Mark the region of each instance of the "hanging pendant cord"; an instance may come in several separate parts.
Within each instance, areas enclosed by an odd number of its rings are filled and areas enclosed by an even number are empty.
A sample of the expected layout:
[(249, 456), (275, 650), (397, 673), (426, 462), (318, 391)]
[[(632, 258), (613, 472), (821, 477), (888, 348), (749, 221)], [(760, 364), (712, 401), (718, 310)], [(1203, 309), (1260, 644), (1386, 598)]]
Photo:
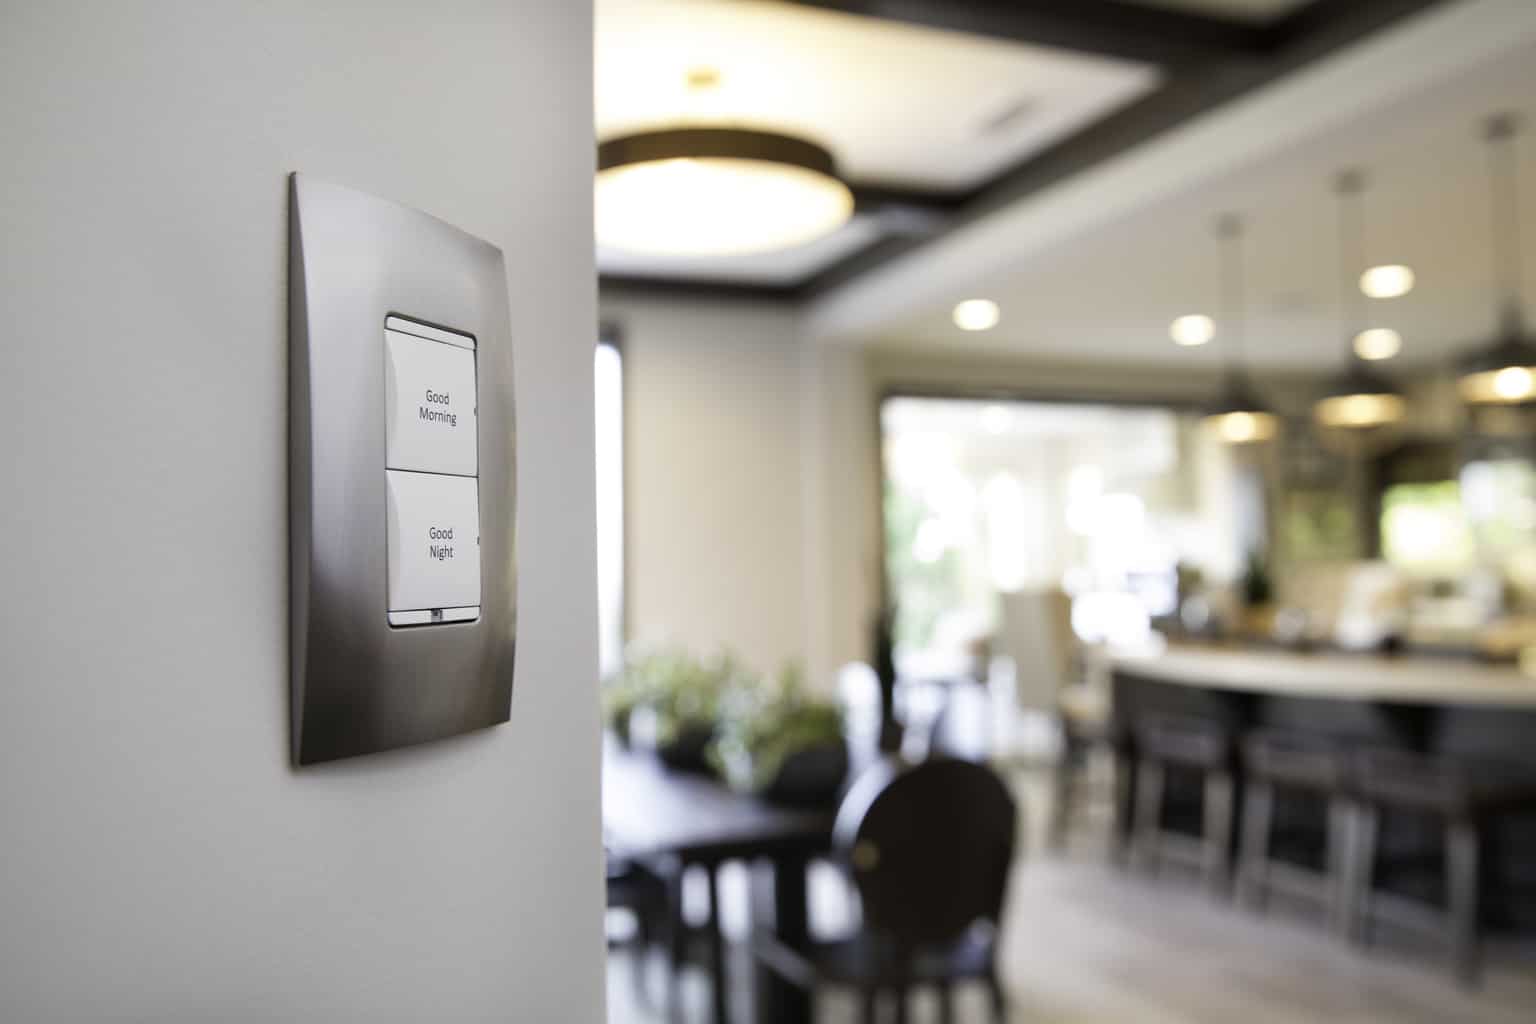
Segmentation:
[(1346, 170), (1338, 176), (1336, 187), (1340, 200), (1339, 205), (1341, 305), (1346, 363), (1353, 366), (1358, 357), (1353, 344), (1354, 338), (1363, 328), (1363, 297), (1356, 280), (1363, 262), (1363, 218), (1361, 208), (1364, 177), (1359, 170)]
[(1522, 296), (1523, 266), (1520, 239), (1520, 216), (1517, 142), (1518, 120), (1515, 114), (1506, 113), (1495, 116), (1488, 121), (1486, 137), (1490, 145), (1491, 209), (1497, 258), (1496, 278), (1504, 330), (1512, 337), (1523, 335), (1523, 301)]

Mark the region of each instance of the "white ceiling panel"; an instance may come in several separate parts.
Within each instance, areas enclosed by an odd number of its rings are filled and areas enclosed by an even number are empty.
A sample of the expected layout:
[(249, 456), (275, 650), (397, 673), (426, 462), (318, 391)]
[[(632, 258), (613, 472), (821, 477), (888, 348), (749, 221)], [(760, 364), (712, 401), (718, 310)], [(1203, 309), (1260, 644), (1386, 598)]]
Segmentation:
[[(1437, 362), (1489, 338), (1496, 325), (1486, 149), (1479, 137), (1481, 121), (1496, 110), (1522, 111), (1522, 229), (1527, 254), (1536, 252), (1536, 9), (1519, 0), (1480, 0), (1448, 8), (1231, 109), (1214, 115), (1081, 181), (1030, 199), (980, 227), (963, 252), (936, 243), (894, 269), (855, 281), (811, 311), (813, 329), (828, 336), (911, 347), (972, 348), (1057, 359), (1212, 367), (1225, 357), (1220, 337), (1205, 348), (1180, 349), (1167, 337), (1170, 321), (1189, 312), (1219, 316), (1215, 217), (1234, 210), (1247, 217), (1248, 353), (1254, 364), (1297, 369), (1332, 368), (1344, 359), (1337, 203), (1330, 184), (1340, 168), (1363, 167), (1371, 180), (1365, 201), (1367, 263), (1408, 263), (1417, 272), (1417, 288), (1404, 298), (1366, 302), (1368, 326), (1392, 327), (1403, 334), (1402, 364)], [(949, 321), (953, 302), (983, 295), (1001, 304), (1001, 324), (986, 334), (964, 334)], [(1527, 256), (1524, 287), (1527, 306), (1536, 314), (1536, 260)], [(1432, 79), (1421, 87), (1381, 86), (1394, 74), (1421, 73)], [(914, 291), (947, 280), (946, 292), (916, 304)], [(867, 319), (827, 328), (852, 311)], [(893, 295), (906, 301), (906, 312), (897, 316)], [(1137, 198), (1136, 184), (1157, 184)]]
[[(854, 181), (945, 191), (965, 191), (1154, 88), (1160, 73), (1146, 65), (778, 3), (710, 0), (602, 0), (597, 4), (595, 98), (598, 139), (640, 130), (691, 124), (734, 124), (781, 130), (810, 137), (832, 150), (844, 175)], [(719, 83), (708, 91), (688, 88), (688, 73), (697, 67), (717, 70)]]
[[(1213, 183), (1177, 201), (1158, 205), (1053, 249), (1050, 256), (975, 284), (968, 290), (1000, 301), (1003, 322), (979, 344), (1060, 357), (1208, 365), (1224, 358), (1218, 287), (1219, 255), (1211, 224), (1222, 210), (1241, 210), (1247, 217), (1247, 353), (1255, 364), (1300, 369), (1337, 365), (1343, 360), (1346, 332), (1340, 317), (1342, 291), (1355, 285), (1342, 273), (1338, 248), (1338, 204), (1330, 179), (1343, 166), (1366, 167), (1370, 182), (1364, 198), (1366, 264), (1406, 263), (1416, 271), (1417, 287), (1406, 297), (1378, 302), (1362, 299), (1369, 327), (1392, 327), (1404, 336), (1404, 362), (1440, 361), (1493, 334), (1495, 327), (1494, 280), (1486, 153), (1478, 136), (1479, 120), (1492, 109), (1521, 109), (1529, 126), (1536, 117), (1536, 47), (1431, 107), (1418, 102), (1394, 119), (1327, 136), (1279, 161)], [(1201, 349), (1180, 349), (1167, 337), (1170, 321), (1189, 312), (1218, 317), (1218, 340)], [(1536, 136), (1524, 138), (1523, 235), (1528, 249), (1536, 253)], [(904, 337), (975, 344), (950, 324), (947, 302), (897, 332)], [(1526, 261), (1525, 295), (1536, 311), (1536, 261)]]

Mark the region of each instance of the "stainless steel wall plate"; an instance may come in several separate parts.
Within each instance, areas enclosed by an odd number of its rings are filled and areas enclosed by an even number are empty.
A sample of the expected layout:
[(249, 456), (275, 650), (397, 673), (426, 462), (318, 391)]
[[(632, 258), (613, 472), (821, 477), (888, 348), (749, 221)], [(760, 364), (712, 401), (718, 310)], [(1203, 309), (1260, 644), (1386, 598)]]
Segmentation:
[(498, 724), (509, 718), (516, 635), (515, 512), (515, 419), (509, 309), (504, 260), (500, 249), (428, 215), (351, 189), (293, 174), (290, 180), (289, 263), (291, 656), (291, 756), (302, 765), (423, 742)]

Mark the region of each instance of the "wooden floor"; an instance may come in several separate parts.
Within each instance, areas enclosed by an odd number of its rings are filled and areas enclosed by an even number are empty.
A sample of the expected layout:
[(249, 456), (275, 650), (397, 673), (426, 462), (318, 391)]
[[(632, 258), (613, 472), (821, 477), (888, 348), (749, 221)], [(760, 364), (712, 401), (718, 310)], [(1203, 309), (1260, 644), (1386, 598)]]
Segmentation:
[[(1536, 1024), (1536, 949), (1496, 944), (1489, 949), (1482, 988), (1470, 993), (1458, 989), (1434, 952), (1393, 946), (1365, 953), (1349, 948), (1321, 929), (1305, 909), (1278, 905), (1263, 917), (1211, 899), (1193, 883), (1176, 875), (1155, 879), (1111, 869), (1090, 841), (1065, 857), (1030, 856), (1018, 865), (1011, 888), (1002, 953), (1014, 1024), (1288, 1024), (1299, 1021), (1341, 1024)], [(627, 956), (617, 952), (609, 959), (609, 1024), (651, 1024), (663, 1018), (637, 1007)], [(688, 1021), (708, 1021), (708, 981), (701, 970), (685, 972), (684, 997)], [(841, 884), (826, 877), (812, 880), (813, 918), (836, 919), (838, 896)], [(747, 964), (738, 943), (734, 953), (736, 1024), (751, 1022)], [(822, 1000), (820, 1024), (851, 1024), (857, 1019), (851, 999), (833, 992)], [(982, 991), (963, 993), (958, 1018), (965, 1023), (988, 1021)], [(724, 897), (728, 933), (744, 933), (742, 894)], [(913, 1023), (937, 1021), (937, 1008), (923, 995), (912, 1004)], [(659, 993), (663, 981), (660, 963), (653, 963), (652, 990)], [(1025, 779), (1020, 800), (1029, 807), (1034, 787)], [(1026, 841), (1038, 851), (1038, 835)]]
[[(1505, 1024), (1536, 1022), (1536, 961), (1527, 950), (1494, 947), (1482, 989), (1470, 994), (1458, 991), (1430, 954), (1397, 948), (1364, 955), (1341, 945), (1312, 925), (1303, 913), (1278, 910), (1263, 918), (1208, 901), (1199, 891), (1177, 879), (1154, 881), (1127, 876), (1090, 862), (1039, 861), (1021, 866), (1013, 887), (1004, 948), (1006, 981), (1013, 1003), (1012, 1021), (1046, 1024), (1270, 1024), (1323, 1021), (1333, 1024)], [(637, 1008), (627, 956), (618, 952), (611, 957), (608, 988), (610, 1024), (645, 1024), (662, 1019)], [(701, 971), (689, 970), (683, 986), (689, 1021), (707, 1021), (707, 982)], [(823, 999), (823, 1024), (855, 1020), (851, 1002), (835, 993)], [(980, 1022), (987, 1020), (981, 992), (964, 993), (959, 1019)], [(913, 1004), (913, 1022), (937, 1020), (936, 1009), (920, 996)], [(737, 993), (738, 1019), (746, 1022), (747, 992)], [(662, 977), (656, 969), (651, 987), (659, 992)]]

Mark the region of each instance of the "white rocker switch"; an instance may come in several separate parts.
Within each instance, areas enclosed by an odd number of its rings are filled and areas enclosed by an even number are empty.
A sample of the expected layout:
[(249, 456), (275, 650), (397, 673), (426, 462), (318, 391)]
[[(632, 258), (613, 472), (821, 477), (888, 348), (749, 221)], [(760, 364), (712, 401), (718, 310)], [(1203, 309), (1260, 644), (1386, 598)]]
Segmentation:
[(477, 478), (391, 470), (387, 471), (388, 614), (391, 626), (402, 626), (467, 621), (478, 618), (481, 601), (478, 488)]

